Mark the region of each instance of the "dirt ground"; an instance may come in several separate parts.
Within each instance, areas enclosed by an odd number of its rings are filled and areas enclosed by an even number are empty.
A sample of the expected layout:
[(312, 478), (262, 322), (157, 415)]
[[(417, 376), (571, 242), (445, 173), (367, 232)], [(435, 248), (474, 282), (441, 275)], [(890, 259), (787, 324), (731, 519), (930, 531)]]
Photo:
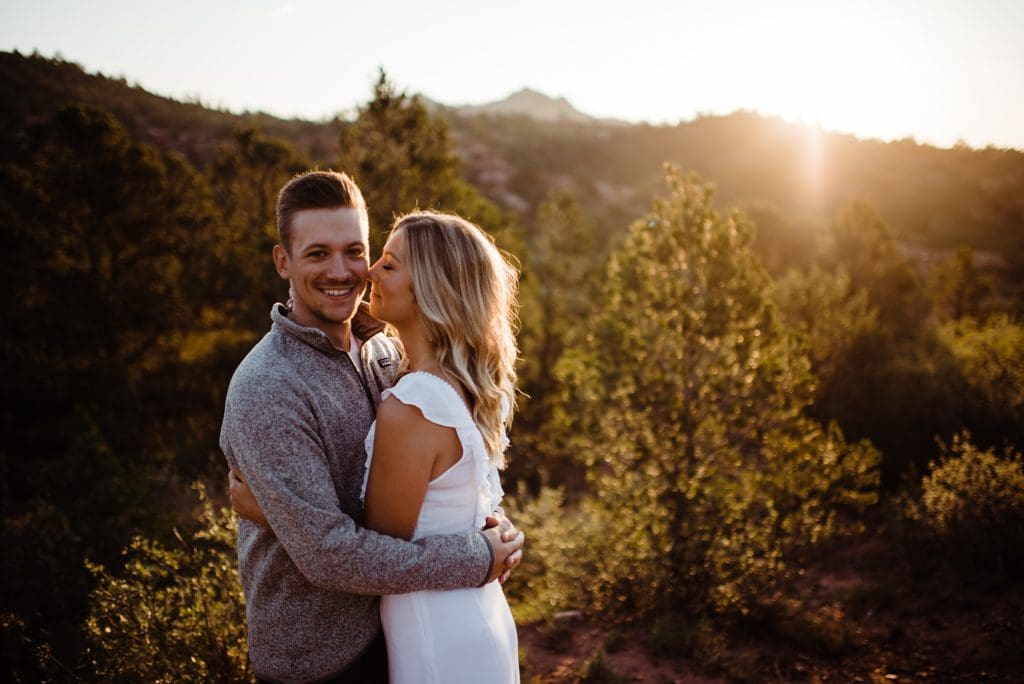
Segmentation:
[(1024, 582), (976, 577), (968, 579), (947, 570), (915, 571), (883, 534), (877, 533), (846, 541), (820, 554), (773, 602), (772, 617), (739, 625), (720, 637), (720, 651), (709, 658), (651, 649), (647, 630), (635, 626), (626, 630), (604, 626), (572, 614), (554, 622), (520, 626), (523, 682), (542, 684), (561, 682), (641, 682), (695, 684), (735, 682), (854, 682), (886, 684), (892, 682), (1024, 682)]

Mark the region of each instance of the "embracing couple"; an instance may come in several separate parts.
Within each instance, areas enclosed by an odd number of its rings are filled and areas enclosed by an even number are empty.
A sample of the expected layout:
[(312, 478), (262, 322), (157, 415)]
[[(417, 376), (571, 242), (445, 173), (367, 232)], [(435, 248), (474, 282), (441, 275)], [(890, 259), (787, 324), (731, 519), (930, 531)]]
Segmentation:
[[(514, 402), (516, 273), (481, 228), (454, 215), (418, 211), (396, 220), (379, 261), (370, 266), (367, 207), (356, 184), (342, 173), (315, 171), (294, 177), (280, 192), (277, 208), (279, 243), (272, 254), (279, 275), (290, 282), (291, 301), (273, 306), (271, 329), (238, 366), (228, 391), (220, 443), (232, 471), (232, 501), (240, 515), (237, 551), (246, 604), (250, 655), (258, 680), (274, 682), (518, 682), (517, 633), (499, 582), (521, 558), (523, 538), (501, 513), (499, 474)], [(383, 333), (385, 322), (397, 333), (399, 343)], [(362, 300), (368, 279), (372, 285), (369, 306)]]

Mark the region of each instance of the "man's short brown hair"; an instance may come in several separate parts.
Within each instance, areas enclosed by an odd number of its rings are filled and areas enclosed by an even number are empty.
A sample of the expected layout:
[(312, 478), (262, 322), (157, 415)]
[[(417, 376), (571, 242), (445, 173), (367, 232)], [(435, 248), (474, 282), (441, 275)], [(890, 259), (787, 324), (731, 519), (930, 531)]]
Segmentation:
[(297, 212), (308, 209), (356, 208), (365, 211), (367, 206), (360, 190), (354, 181), (346, 174), (333, 171), (309, 171), (295, 176), (280, 190), (276, 207), (279, 242), (290, 254), (291, 246), (291, 226), (293, 217)]

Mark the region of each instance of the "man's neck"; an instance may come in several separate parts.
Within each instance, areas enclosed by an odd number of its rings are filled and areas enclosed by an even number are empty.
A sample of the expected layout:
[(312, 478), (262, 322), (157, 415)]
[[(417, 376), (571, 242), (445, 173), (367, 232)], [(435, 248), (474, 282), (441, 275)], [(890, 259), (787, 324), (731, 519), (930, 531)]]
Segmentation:
[(329, 323), (298, 308), (293, 308), (288, 315), (298, 324), (307, 327), (317, 329), (324, 333), (335, 348), (342, 351), (349, 352), (351, 344), (351, 321), (346, 321), (339, 323)]

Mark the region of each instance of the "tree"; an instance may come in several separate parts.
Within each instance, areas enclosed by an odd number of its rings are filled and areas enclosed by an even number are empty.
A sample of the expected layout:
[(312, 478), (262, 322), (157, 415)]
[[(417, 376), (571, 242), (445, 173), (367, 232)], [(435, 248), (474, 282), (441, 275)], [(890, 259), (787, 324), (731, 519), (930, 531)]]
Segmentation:
[(217, 251), (208, 254), (210, 275), (216, 279), (207, 300), (212, 302), (224, 319), (217, 322), (219, 329), (232, 328), (245, 330), (241, 344), (251, 344), (255, 336), (264, 332), (268, 324), (270, 303), (283, 300), (286, 290), (273, 265), (271, 250), (277, 241), (276, 220), (276, 204), (278, 192), (291, 177), (309, 168), (309, 162), (299, 156), (287, 142), (267, 137), (250, 128), (236, 131), (232, 144), (222, 146), (207, 171), (212, 193), (221, 218), (216, 227)]
[(950, 257), (934, 267), (929, 278), (929, 288), (937, 309), (945, 315), (955, 320), (970, 316), (976, 318), (982, 317), (986, 309), (986, 299), (993, 293), (993, 284), (991, 278), (980, 273), (975, 264), (973, 251), (968, 246), (960, 246)]
[(813, 264), (807, 271), (793, 269), (775, 283), (774, 299), (786, 325), (802, 334), (806, 341), (809, 358), (817, 387), (831, 387), (835, 382), (837, 372), (848, 365), (848, 358), (860, 339), (873, 336), (877, 327), (877, 309), (870, 306), (866, 289), (853, 292), (849, 275), (841, 266), (830, 273)]
[(582, 342), (587, 329), (586, 323), (598, 292), (599, 256), (594, 254), (594, 227), (584, 216), (575, 198), (567, 191), (553, 191), (538, 209), (536, 226), (529, 242), (529, 256), (519, 292), (522, 304), (521, 359), (518, 384), (527, 397), (521, 402), (509, 480), (529, 482), (535, 488), (544, 480), (566, 484), (581, 483), (576, 466), (577, 460), (566, 439), (558, 413), (566, 408), (562, 403), (564, 389), (555, 376), (554, 370), (565, 349)]
[(780, 325), (770, 298), (769, 279), (751, 251), (752, 227), (740, 213), (720, 217), (712, 208), (712, 189), (669, 169), (670, 198), (656, 201), (652, 214), (632, 224), (624, 247), (611, 255), (601, 307), (584, 343), (569, 352), (560, 366), (573, 386), (579, 450), (586, 458), (596, 497), (610, 519), (620, 518), (618, 533), (632, 548), (621, 567), (600, 573), (592, 591), (616, 609), (639, 616), (681, 610), (712, 615), (748, 609), (757, 595), (774, 582), (784, 568), (785, 552), (832, 532), (840, 509), (855, 509), (875, 501), (877, 454), (868, 444), (847, 444), (836, 426), (824, 428), (805, 416), (813, 393), (806, 352)]
[(878, 309), (878, 319), (883, 331), (897, 342), (914, 340), (925, 328), (924, 323), (930, 312), (927, 297), (923, 296), (923, 287), (913, 266), (900, 251), (888, 227), (866, 201), (853, 202), (841, 210), (831, 228), (829, 245), (826, 249), (826, 264), (833, 267), (841, 265), (849, 274), (851, 295), (863, 289), (867, 291), (870, 304)]
[(882, 482), (887, 489), (894, 489), (911, 467), (924, 467), (928, 451), (936, 435), (947, 436), (958, 426), (957, 378), (946, 373), (950, 366), (948, 355), (938, 340), (930, 301), (913, 264), (904, 256), (887, 226), (868, 203), (858, 201), (842, 209), (831, 227), (823, 261), (827, 270), (849, 274), (848, 296), (837, 304), (848, 306), (865, 292), (869, 309), (875, 312), (873, 324), (856, 326), (841, 358), (834, 360), (830, 374), (822, 375), (814, 412), (824, 419), (837, 421), (847, 436), (869, 439), (883, 451)]

